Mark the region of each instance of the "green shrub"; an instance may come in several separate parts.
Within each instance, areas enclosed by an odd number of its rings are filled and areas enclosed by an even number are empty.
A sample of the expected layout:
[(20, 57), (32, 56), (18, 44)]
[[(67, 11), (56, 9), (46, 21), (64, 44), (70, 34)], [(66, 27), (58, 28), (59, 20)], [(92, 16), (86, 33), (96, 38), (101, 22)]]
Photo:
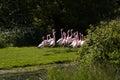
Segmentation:
[(39, 37), (41, 37), (39, 28), (33, 27), (35, 28), (19, 28), (9, 29), (5, 29), (1, 30), (0, 28), (0, 48), (2, 48), (12, 46), (27, 46), (38, 45), (39, 41), (37, 40), (42, 39)]
[(13, 40), (13, 39), (12, 35), (10, 31), (6, 30), (7, 31), (0, 31), (0, 48), (3, 48), (8, 46), (12, 46)]
[(37, 44), (41, 41), (37, 41), (42, 38), (40, 38), (41, 36), (41, 34), (39, 33), (41, 33), (39, 29), (39, 28), (34, 27), (32, 28), (27, 28), (13, 29), (14, 34), (13, 32), (14, 37), (15, 35), (14, 40), (14, 46), (28, 46), (39, 45)]
[(6, 45), (6, 43), (4, 39), (0, 37), (0, 48), (4, 48)]
[(86, 39), (85, 44), (82, 48), (80, 52), (80, 54), (82, 57), (83, 58), (88, 61), (103, 62), (109, 62), (116, 63), (120, 63), (120, 21), (112, 20), (114, 21), (106, 22), (101, 22), (100, 25), (96, 26), (96, 28), (93, 26), (90, 27), (92, 28), (88, 30), (88, 35)]

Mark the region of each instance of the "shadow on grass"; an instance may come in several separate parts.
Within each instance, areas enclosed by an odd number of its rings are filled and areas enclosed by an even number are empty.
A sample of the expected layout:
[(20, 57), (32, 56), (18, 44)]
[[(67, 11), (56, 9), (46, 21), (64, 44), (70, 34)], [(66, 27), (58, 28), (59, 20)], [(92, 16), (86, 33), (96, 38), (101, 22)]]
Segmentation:
[(65, 60), (67, 61), (56, 61), (53, 63), (60, 64), (72, 62), (69, 60)]

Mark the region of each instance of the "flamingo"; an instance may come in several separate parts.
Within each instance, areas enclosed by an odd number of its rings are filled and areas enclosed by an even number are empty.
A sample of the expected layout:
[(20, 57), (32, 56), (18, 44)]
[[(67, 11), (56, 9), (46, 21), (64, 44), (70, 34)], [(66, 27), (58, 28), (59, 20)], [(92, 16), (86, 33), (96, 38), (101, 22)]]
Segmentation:
[(59, 30), (61, 31), (61, 38), (57, 40), (57, 44), (60, 45), (62, 45), (63, 37), (63, 29)]
[(80, 36), (78, 42), (77, 41), (78, 46), (81, 46), (81, 33), (79, 33)]
[(42, 37), (43, 41), (38, 45), (38, 48), (43, 48), (44, 46), (44, 37)]
[(81, 34), (81, 47), (83, 45), (85, 41), (83, 39), (83, 34)]
[(55, 34), (56, 32), (53, 28), (52, 33), (53, 37), (52, 39), (49, 34), (49, 38), (51, 39), (48, 40), (49, 46), (55, 46), (55, 41), (56, 39)]
[[(73, 29), (69, 30), (68, 29), (67, 36), (67, 44), (70, 44), (73, 40), (72, 41), (72, 36), (73, 34), (72, 33)], [(68, 34), (71, 33), (71, 35)]]
[(78, 32), (76, 32), (75, 31), (74, 36), (72, 43), (69, 45), (72, 46), (73, 48), (78, 46), (77, 42), (78, 44)]
[(44, 36), (42, 37), (43, 41), (38, 45), (38, 48), (42, 48), (47, 45), (48, 41), (48, 34), (47, 36), (47, 40), (44, 40)]
[(47, 39), (45, 41), (44, 37), (42, 37), (43, 41), (38, 45), (38, 48), (42, 48), (49, 45), (50, 46), (55, 46), (55, 41), (59, 46), (60, 45), (69, 45), (74, 48), (75, 47), (82, 46), (83, 45), (85, 41), (83, 39), (84, 35), (83, 37), (83, 34), (79, 33), (78, 32), (77, 30), (74, 34), (73, 31), (73, 29), (67, 31), (67, 36), (65, 32), (64, 33), (62, 28), (60, 31), (61, 31), (61, 37), (58, 41), (57, 39), (57, 43), (56, 40), (56, 34), (55, 36), (56, 32), (53, 28), (52, 32), (52, 36), (54, 37), (51, 38), (50, 34), (47, 35)]
[(78, 42), (78, 46), (82, 46), (83, 45), (85, 41), (83, 39), (83, 34), (80, 33), (80, 38)]
[(63, 39), (61, 44), (64, 45), (68, 44), (67, 43), (67, 39), (66, 34), (67, 33), (63, 32)]
[(51, 34), (48, 34), (48, 44), (52, 41)]

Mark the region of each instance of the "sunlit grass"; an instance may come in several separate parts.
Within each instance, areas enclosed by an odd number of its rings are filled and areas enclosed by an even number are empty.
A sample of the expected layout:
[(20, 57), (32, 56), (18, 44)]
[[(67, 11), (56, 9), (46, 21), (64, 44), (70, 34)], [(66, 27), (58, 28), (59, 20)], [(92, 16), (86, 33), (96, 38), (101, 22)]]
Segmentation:
[(35, 47), (20, 47), (22, 48), (16, 47), (8, 47), (10, 48), (6, 48), (0, 49), (0, 69), (9, 69), (19, 67), (21, 67), (34, 66), (48, 64), (56, 63), (60, 63), (68, 61), (76, 60), (77, 56), (78, 57), (77, 53), (77, 49), (69, 48), (45, 48), (39, 49)]

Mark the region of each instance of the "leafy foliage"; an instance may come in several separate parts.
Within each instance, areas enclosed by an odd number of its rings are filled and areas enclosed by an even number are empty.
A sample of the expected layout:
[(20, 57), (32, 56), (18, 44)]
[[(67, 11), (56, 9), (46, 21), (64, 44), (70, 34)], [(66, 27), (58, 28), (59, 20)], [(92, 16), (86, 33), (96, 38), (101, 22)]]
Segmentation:
[(14, 35), (11, 34), (13, 33), (7, 30), (4, 31), (0, 30), (0, 48), (3, 48), (8, 46), (12, 46), (13, 40), (14, 40), (13, 37)]
[(80, 54), (87, 58), (92, 58), (88, 60), (92, 60), (96, 62), (96, 61), (100, 62), (104, 62), (108, 61), (114, 63), (120, 63), (120, 43), (119, 45), (120, 41), (120, 21), (114, 20), (113, 21), (107, 22), (101, 22), (100, 25), (98, 25), (95, 29), (92, 25), (91, 27), (92, 28), (88, 30), (88, 35), (86, 39), (86, 43), (82, 48)]

